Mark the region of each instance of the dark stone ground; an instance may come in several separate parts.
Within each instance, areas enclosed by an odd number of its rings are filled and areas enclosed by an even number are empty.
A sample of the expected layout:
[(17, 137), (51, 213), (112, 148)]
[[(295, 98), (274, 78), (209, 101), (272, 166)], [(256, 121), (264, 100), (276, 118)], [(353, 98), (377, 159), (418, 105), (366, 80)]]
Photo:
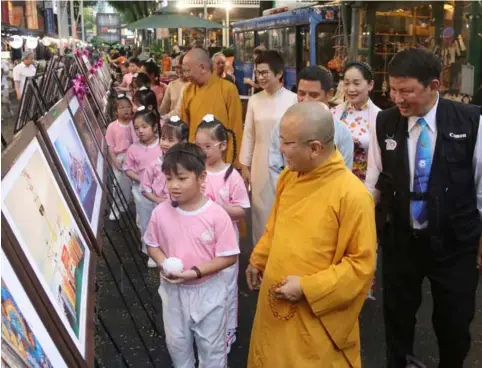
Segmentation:
[[(135, 244), (121, 229), (117, 222), (113, 222), (106, 219), (105, 228), (119, 254), (143, 301), (138, 300), (116, 256), (112, 246), (104, 238), (104, 250), (106, 258), (125, 295), (127, 305), (132, 312), (133, 320), (129, 316), (126, 306), (117, 290), (104, 260), (98, 259), (96, 277), (98, 288), (96, 299), (98, 312), (113, 338), (120, 348), (129, 365), (136, 368), (151, 367), (167, 368), (171, 366), (162, 331), (161, 305), (157, 290), (159, 280), (156, 270), (149, 270), (145, 267), (146, 261), (135, 248)], [(362, 358), (364, 367), (373, 368), (380, 368), (384, 366), (384, 330), (381, 303), (383, 293), (382, 286), (378, 283), (375, 301), (367, 300), (360, 318), (361, 324)], [(255, 311), (257, 294), (248, 291), (244, 273), (252, 246), (245, 238), (241, 245), (242, 251), (239, 284), (239, 325), (237, 342), (233, 345), (229, 359), (229, 368), (244, 368), (246, 364), (251, 326)], [(416, 354), (430, 368), (437, 367), (438, 354), (436, 342), (431, 325), (431, 301), (429, 284), (425, 283), (423, 292), (424, 300), (419, 312), (416, 340)], [(122, 367), (122, 360), (99, 322), (96, 329), (95, 348), (98, 366), (107, 368)], [(473, 345), (464, 367), (469, 368), (482, 367), (482, 291), (478, 289), (476, 314), (472, 327)], [(2, 133), (9, 142), (12, 138), (13, 128), (13, 119), (5, 119), (4, 106), (2, 106)], [(156, 335), (142, 305), (151, 313), (161, 333)], [(144, 348), (141, 338), (137, 335), (135, 322), (148, 350)], [(138, 262), (141, 273), (136, 269), (134, 258)], [(149, 363), (147, 350), (155, 363)], [(146, 290), (143, 280), (148, 284)], [(11, 108), (15, 111), (16, 104)]]

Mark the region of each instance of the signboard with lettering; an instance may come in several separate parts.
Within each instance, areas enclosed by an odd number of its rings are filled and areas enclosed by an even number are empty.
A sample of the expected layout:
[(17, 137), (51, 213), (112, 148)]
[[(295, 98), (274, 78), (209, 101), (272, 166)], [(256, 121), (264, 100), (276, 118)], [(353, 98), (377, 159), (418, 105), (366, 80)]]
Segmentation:
[(44, 10), (45, 25), (45, 29), (47, 33), (55, 33), (55, 22), (53, 8), (53, 3), (50, 1), (46, 1), (44, 4), (45, 9)]
[(119, 14), (107, 13), (98, 13), (96, 17), (97, 36), (106, 42), (113, 43), (121, 41), (121, 20)]

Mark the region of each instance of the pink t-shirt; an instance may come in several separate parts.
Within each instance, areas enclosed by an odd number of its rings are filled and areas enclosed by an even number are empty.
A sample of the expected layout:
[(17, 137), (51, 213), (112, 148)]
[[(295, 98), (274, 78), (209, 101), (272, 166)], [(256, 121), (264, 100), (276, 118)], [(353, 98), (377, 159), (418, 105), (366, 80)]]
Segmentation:
[(131, 73), (127, 73), (123, 76), (123, 80), (122, 84), (123, 84), (127, 87), (129, 87), (132, 82), (133, 76), (133, 74)]
[[(207, 171), (207, 177), (206, 175), (204, 194), (212, 200), (221, 205), (226, 205), (239, 206), (246, 209), (251, 207), (250, 206), (249, 196), (245, 185), (241, 176), (235, 168), (225, 182), (224, 177), (229, 167), (228, 165), (226, 168), (218, 172)], [(236, 230), (237, 230), (236, 222), (233, 222)]]
[(127, 151), (126, 158), (123, 165), (123, 171), (131, 170), (135, 172), (141, 179), (145, 170), (149, 167), (151, 163), (158, 159), (162, 154), (159, 143), (159, 140), (156, 140), (155, 142), (148, 146), (141, 143), (133, 143)]
[(161, 198), (168, 198), (167, 184), (167, 180), (165, 175), (162, 171), (162, 157), (158, 157), (158, 159), (150, 164), (148, 168), (145, 170), (143, 175), (141, 179), (141, 192), (151, 193)]
[[(183, 261), (184, 271), (210, 261), (215, 258), (236, 255), (240, 252), (232, 222), (224, 209), (209, 199), (202, 207), (197, 210), (188, 212), (181, 209), (172, 207), (171, 202), (167, 201), (160, 204), (153, 210), (144, 239), (145, 243), (151, 247), (160, 247), (166, 257), (177, 257)], [(198, 283), (208, 280), (208, 276), (189, 283)]]
[(119, 121), (117, 120), (110, 123), (107, 128), (106, 133), (106, 141), (108, 146), (113, 148), (114, 153), (117, 154), (126, 152), (133, 142), (132, 132), (133, 126), (132, 120), (128, 125), (119, 123)]

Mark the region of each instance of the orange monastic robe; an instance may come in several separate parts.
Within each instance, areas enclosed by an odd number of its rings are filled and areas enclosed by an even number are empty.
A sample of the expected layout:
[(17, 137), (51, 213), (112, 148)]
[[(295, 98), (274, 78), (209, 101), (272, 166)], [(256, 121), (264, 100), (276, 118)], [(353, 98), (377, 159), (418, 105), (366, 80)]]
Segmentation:
[[(182, 120), (189, 124), (189, 141), (194, 142), (195, 138), (196, 129), (206, 114), (213, 114), (217, 120), (221, 121), (227, 128), (233, 130), (236, 136), (237, 144), (236, 152), (238, 157), (241, 144), (241, 140), (243, 135), (242, 112), (242, 104), (236, 86), (232, 83), (226, 80), (220, 78), (213, 74), (206, 85), (201, 87), (190, 83), (185, 86), (183, 91), (180, 111)], [(231, 143), (229, 143), (227, 153), (227, 161), (231, 162), (233, 152)]]
[[(250, 261), (254, 266), (264, 271), (252, 333), (249, 354), (248, 368), (300, 368), (361, 367), (359, 330), (358, 317), (363, 305), (375, 270), (376, 236), (373, 199), (361, 181), (346, 168), (341, 154), (336, 150), (328, 160), (311, 172), (302, 174), (285, 170), (279, 178), (275, 202), (264, 234), (254, 249)], [(290, 275), (300, 276), (304, 297), (299, 301), (293, 318), (287, 321), (275, 318), (272, 308), (282, 316), (289, 314), (291, 302), (274, 300), (274, 309), (270, 305), (269, 289)]]

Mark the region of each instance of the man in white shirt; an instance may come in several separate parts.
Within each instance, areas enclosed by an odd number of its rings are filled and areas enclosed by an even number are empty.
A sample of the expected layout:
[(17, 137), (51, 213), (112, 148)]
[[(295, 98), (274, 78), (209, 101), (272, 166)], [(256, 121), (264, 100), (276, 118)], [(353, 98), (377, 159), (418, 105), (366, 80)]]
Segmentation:
[[(307, 67), (301, 71), (298, 78), (297, 97), (298, 102), (311, 101), (318, 101), (328, 109), (328, 101), (333, 95), (334, 89), (334, 85), (332, 73), (327, 69), (315, 65)], [(277, 182), (280, 175), (285, 166), (285, 161), (280, 149), (280, 121), (275, 125), (271, 134), (271, 143), (268, 155), (268, 163), (271, 184), (275, 192)], [(337, 150), (342, 154), (346, 165), (351, 171), (353, 163), (354, 145), (351, 133), (347, 126), (336, 119), (334, 119), (335, 134), (334, 141)]]
[(478, 269), (482, 268), (482, 247), (480, 215), (482, 211), (482, 121), (478, 107), (450, 101), (439, 97), (441, 63), (437, 56), (425, 49), (407, 49), (395, 55), (388, 67), (390, 94), (397, 106), (379, 113), (375, 128), (371, 133), (366, 184), (377, 202), (377, 223), (382, 254), (384, 295), (384, 307), (388, 368), (404, 368), (411, 363), (417, 311), (421, 302), (421, 285), (426, 276), (430, 281), (434, 307), (432, 320), (439, 346), (440, 368), (462, 368), (471, 344), (470, 325), (475, 313), (475, 294), (478, 282)]
[(20, 102), (22, 96), (25, 83), (27, 77), (35, 76), (36, 72), (36, 68), (34, 65), (34, 55), (32, 50), (28, 50), (23, 53), (22, 58), (22, 62), (17, 65), (13, 70), (13, 77), (15, 85), (15, 89), (17, 98)]

